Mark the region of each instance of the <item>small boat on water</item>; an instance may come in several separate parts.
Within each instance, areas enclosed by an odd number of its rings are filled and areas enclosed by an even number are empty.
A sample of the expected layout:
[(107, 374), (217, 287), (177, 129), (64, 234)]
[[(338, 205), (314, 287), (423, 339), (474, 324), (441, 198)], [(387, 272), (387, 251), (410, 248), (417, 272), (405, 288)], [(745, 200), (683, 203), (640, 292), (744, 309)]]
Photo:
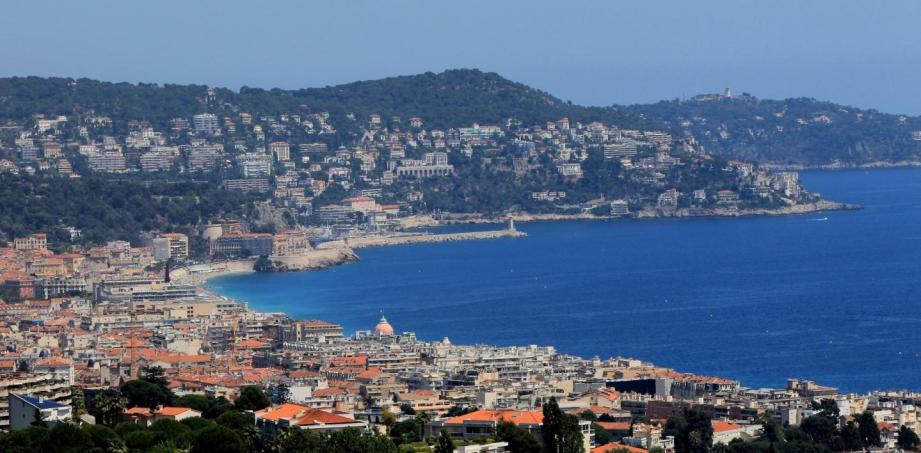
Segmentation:
[(827, 221), (828, 219), (828, 217), (821, 217), (823, 218), (807, 219), (807, 221), (817, 221), (815, 222), (822, 221)]

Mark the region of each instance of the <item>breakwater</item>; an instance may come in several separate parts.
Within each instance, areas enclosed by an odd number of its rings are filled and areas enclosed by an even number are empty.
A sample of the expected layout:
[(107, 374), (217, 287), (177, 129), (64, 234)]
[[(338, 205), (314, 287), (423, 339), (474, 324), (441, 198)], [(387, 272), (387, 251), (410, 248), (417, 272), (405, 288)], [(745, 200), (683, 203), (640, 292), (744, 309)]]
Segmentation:
[(448, 242), (468, 240), (496, 239), (500, 238), (523, 237), (526, 233), (512, 229), (465, 232), (439, 234), (427, 233), (400, 233), (383, 236), (374, 236), (351, 238), (321, 243), (317, 246), (317, 250), (348, 248), (353, 249), (422, 243)]

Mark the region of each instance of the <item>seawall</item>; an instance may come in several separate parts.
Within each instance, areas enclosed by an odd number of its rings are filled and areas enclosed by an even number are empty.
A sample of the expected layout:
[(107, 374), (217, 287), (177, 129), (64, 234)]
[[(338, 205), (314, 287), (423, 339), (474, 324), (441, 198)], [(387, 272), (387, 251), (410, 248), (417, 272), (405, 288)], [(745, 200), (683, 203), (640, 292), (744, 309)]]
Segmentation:
[(457, 241), (505, 238), (526, 236), (526, 233), (514, 230), (503, 229), (499, 230), (467, 232), (437, 234), (427, 233), (408, 233), (347, 239), (327, 242), (318, 245), (318, 250), (347, 248), (356, 249), (362, 248), (420, 243), (450, 242)]

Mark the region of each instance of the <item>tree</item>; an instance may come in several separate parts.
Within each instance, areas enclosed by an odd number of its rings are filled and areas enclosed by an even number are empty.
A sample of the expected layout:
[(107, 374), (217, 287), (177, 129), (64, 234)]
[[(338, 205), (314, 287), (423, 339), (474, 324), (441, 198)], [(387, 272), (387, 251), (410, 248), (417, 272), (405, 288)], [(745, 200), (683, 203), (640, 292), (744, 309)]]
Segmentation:
[(190, 394), (177, 398), (175, 404), (181, 407), (189, 407), (198, 411), (202, 412), (202, 418), (212, 419), (216, 418), (225, 412), (234, 409), (233, 404), (224, 397), (218, 397)]
[(902, 425), (898, 432), (897, 446), (901, 449), (910, 451), (918, 448), (919, 444), (921, 444), (921, 440), (917, 434), (911, 429), (904, 425)]
[(544, 449), (549, 452), (559, 452), (560, 437), (562, 436), (562, 412), (559, 407), (555, 398), (551, 398), (548, 402), (544, 404), (542, 408), (543, 418), (541, 433), (543, 440)]
[(496, 430), (496, 436), (498, 441), (508, 442), (510, 451), (518, 453), (539, 453), (541, 449), (540, 441), (529, 431), (520, 428), (513, 423), (502, 420), (498, 424)]
[(844, 427), (842, 427), (840, 436), (842, 447), (849, 451), (858, 451), (864, 449), (859, 431), (853, 421), (848, 421)]
[(755, 421), (762, 426), (762, 433), (759, 439), (772, 443), (783, 442), (784, 438), (783, 433), (783, 428), (774, 417), (768, 414), (765, 414)]
[(856, 419), (862, 443), (864, 447), (878, 447), (882, 445), (880, 437), (880, 430), (871, 412), (864, 412), (856, 417)]
[(74, 421), (79, 421), (81, 416), (86, 413), (86, 409), (85, 398), (83, 390), (81, 387), (73, 386), (71, 387), (72, 403), (72, 416)]
[(170, 438), (174, 438), (191, 431), (191, 429), (187, 425), (183, 425), (181, 422), (170, 419), (159, 419), (150, 426), (150, 430), (155, 432), (164, 434), (165, 437)]
[(94, 451), (101, 452), (120, 452), (125, 450), (124, 443), (115, 431), (108, 427), (101, 425), (83, 425), (82, 430), (89, 434), (94, 447)]
[(160, 406), (169, 404), (172, 398), (157, 385), (142, 379), (138, 379), (125, 382), (120, 388), (120, 392), (124, 395), (130, 407), (146, 407), (151, 409), (155, 409)]
[(600, 424), (592, 422), (592, 428), (595, 434), (595, 443), (598, 445), (603, 445), (611, 442), (613, 439), (609, 431), (608, 431), (603, 427)]
[(254, 271), (259, 272), (275, 272), (276, 270), (275, 265), (267, 255), (260, 255), (254, 263)]
[(103, 392), (96, 395), (93, 400), (94, 410), (94, 416), (105, 425), (110, 426), (114, 425), (118, 417), (124, 409), (127, 403), (127, 399), (116, 393)]
[(431, 417), (428, 413), (420, 412), (415, 415), (414, 420), (418, 427), (419, 433), (420, 438), (424, 437), (424, 431), (425, 425), (431, 421)]
[(835, 400), (833, 399), (825, 398), (818, 402), (813, 401), (812, 404), (813, 409), (819, 411), (819, 414), (834, 420), (837, 420), (840, 415), (840, 410)]
[(261, 387), (252, 385), (241, 388), (240, 394), (234, 402), (235, 407), (239, 410), (243, 411), (250, 410), (261, 410), (271, 405), (270, 401), (264, 392)]
[(162, 367), (156, 366), (144, 366), (139, 369), (140, 380), (144, 381), (157, 386), (165, 396), (167, 400), (162, 404), (171, 404), (174, 397), (170, 388), (169, 387), (169, 382), (165, 376), (165, 371)]
[(832, 419), (822, 414), (815, 414), (804, 419), (800, 424), (800, 428), (808, 437), (813, 442), (831, 446), (833, 440), (836, 435), (837, 422)]
[(584, 439), (579, 422), (579, 420), (575, 415), (563, 414), (562, 435), (560, 441), (560, 453), (584, 453)]
[(84, 452), (92, 449), (93, 443), (90, 434), (82, 430), (74, 424), (66, 423), (59, 423), (49, 430), (46, 442), (42, 447), (40, 451), (49, 451), (71, 453)]
[(394, 441), (399, 444), (415, 442), (422, 440), (418, 427), (415, 420), (405, 420), (396, 423), (390, 430), (389, 434)]
[(397, 422), (396, 416), (392, 412), (385, 410), (381, 413), (380, 418), (381, 424), (383, 424), (387, 429), (388, 434), (393, 427)]
[(324, 438), (319, 434), (309, 430), (294, 429), (292, 430), (284, 430), (273, 438), (270, 443), (269, 451), (278, 452), (289, 452), (318, 453), (323, 451), (324, 443)]
[(544, 441), (544, 449), (549, 452), (570, 453), (578, 453), (583, 451), (583, 438), (577, 417), (562, 412), (555, 398), (551, 397), (549, 401), (543, 405), (543, 422), (541, 431)]
[(670, 435), (675, 437), (675, 451), (678, 453), (700, 453), (708, 451), (712, 445), (712, 440), (713, 430), (710, 418), (707, 414), (700, 411), (685, 408), (681, 414), (676, 414), (669, 418), (663, 431), (663, 435)]
[(261, 440), (259, 431), (254, 424), (252, 417), (246, 415), (240, 412), (234, 411), (227, 411), (222, 414), (216, 419), (216, 423), (220, 426), (227, 428), (239, 434), (241, 438), (247, 446), (249, 450), (254, 451), (259, 449), (261, 445)]
[(194, 440), (191, 453), (238, 453), (244, 451), (245, 446), (243, 440), (234, 431), (222, 426), (213, 426), (200, 431)]
[(435, 453), (453, 453), (455, 449), (453, 440), (448, 433), (444, 430), (442, 430), (439, 436), (436, 444), (434, 450)]
[(410, 415), (414, 415), (417, 413), (416, 412), (409, 403), (404, 403), (400, 405), (400, 410), (403, 414)]

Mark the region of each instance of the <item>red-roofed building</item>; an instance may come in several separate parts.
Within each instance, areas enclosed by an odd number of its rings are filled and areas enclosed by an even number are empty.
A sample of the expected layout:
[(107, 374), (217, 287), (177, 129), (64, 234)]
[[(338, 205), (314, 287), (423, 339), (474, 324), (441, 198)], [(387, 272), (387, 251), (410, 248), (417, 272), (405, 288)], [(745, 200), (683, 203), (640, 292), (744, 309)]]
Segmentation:
[(604, 445), (596, 447), (590, 450), (591, 453), (610, 453), (610, 452), (626, 450), (629, 453), (648, 453), (648, 450), (641, 448), (630, 446), (620, 443), (609, 443)]
[(136, 407), (124, 410), (123, 415), (123, 419), (144, 426), (149, 426), (158, 420), (167, 419), (176, 421), (180, 421), (188, 418), (201, 417), (202, 413), (191, 408), (163, 406), (154, 410), (144, 407)]
[[(436, 435), (443, 430), (453, 437), (463, 439), (477, 439), (493, 435), (500, 420), (513, 423), (520, 428), (530, 432), (540, 439), (543, 415), (540, 410), (525, 411), (515, 410), (484, 410), (476, 411), (463, 415), (429, 423), (426, 427), (427, 435)], [(594, 433), (591, 427), (591, 422), (582, 420), (578, 423), (582, 431), (584, 442), (584, 450), (588, 451), (594, 443)]]
[(292, 403), (287, 403), (267, 408), (253, 413), (255, 417), (257, 427), (261, 429), (264, 435), (272, 438), (279, 429), (296, 428), (314, 430), (339, 430), (348, 428), (367, 429), (368, 425), (364, 421), (359, 421), (347, 416)]
[(284, 342), (317, 342), (324, 343), (330, 340), (339, 339), (343, 337), (342, 329), (341, 325), (321, 320), (311, 320), (307, 321), (298, 321), (291, 324), (284, 332)]

